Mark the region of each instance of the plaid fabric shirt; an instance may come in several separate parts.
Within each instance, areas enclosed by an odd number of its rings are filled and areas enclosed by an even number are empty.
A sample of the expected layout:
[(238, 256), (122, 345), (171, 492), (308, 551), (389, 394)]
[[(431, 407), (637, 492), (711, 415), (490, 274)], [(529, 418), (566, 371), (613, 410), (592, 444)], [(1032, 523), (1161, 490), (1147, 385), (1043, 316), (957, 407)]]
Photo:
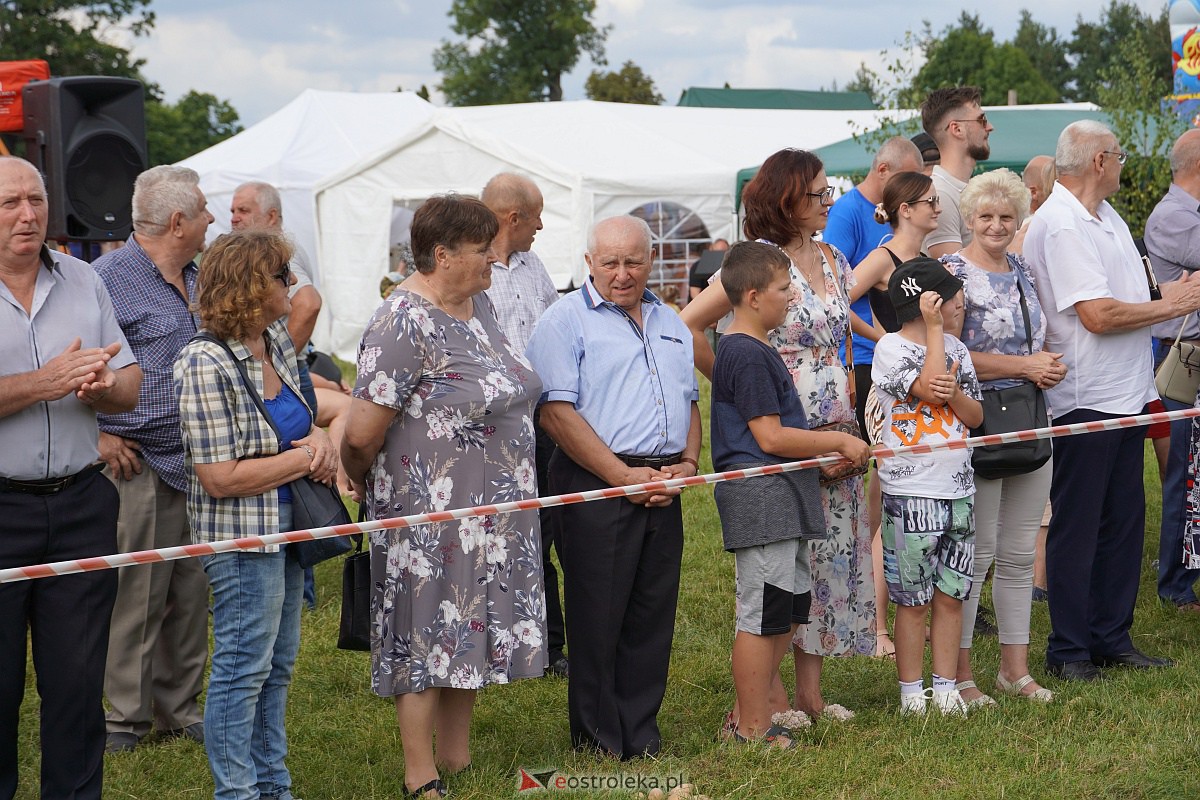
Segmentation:
[(193, 261), (184, 267), (183, 278), (189, 297), (182, 297), (177, 288), (166, 281), (157, 267), (137, 242), (135, 233), (124, 246), (97, 259), (92, 266), (108, 290), (117, 319), (143, 372), (143, 378), (136, 407), (128, 413), (98, 415), (99, 430), (138, 442), (143, 456), (163, 481), (176, 490), (183, 491), (187, 486), (176, 396), (172, 380), (173, 365), (178, 354), (196, 332), (198, 323), (188, 308), (195, 299), (197, 268)]
[[(205, 543), (279, 532), (278, 492), (274, 490), (250, 497), (213, 498), (204, 490), (192, 465), (272, 456), (279, 452), (279, 440), (245, 389), (238, 370), (218, 344), (201, 340), (188, 343), (174, 364), (174, 383), (178, 393), (183, 445), (187, 469), (188, 514), (194, 542)], [(283, 381), (301, 398), (294, 347), (281, 320), (267, 328), (268, 348), (273, 365)], [(263, 367), (240, 341), (227, 341), (244, 365), (261, 398), (263, 390)], [(260, 551), (278, 552), (278, 545)]]
[(497, 262), (493, 264), (491, 287), (486, 292), (494, 306), (497, 318), (504, 335), (518, 352), (524, 352), (537, 322), (543, 312), (558, 299), (558, 294), (542, 261), (533, 251), (513, 253), (507, 265)]

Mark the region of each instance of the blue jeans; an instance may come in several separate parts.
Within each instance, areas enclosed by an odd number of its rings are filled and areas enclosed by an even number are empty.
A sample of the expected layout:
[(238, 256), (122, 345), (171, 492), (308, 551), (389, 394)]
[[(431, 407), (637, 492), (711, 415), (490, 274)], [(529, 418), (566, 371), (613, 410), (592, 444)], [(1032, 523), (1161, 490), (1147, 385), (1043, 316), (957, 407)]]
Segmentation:
[[(1158, 594), (1161, 599), (1178, 605), (1197, 601), (1194, 585), (1200, 576), (1200, 570), (1184, 568), (1182, 561), (1183, 539), (1186, 526), (1185, 513), (1190, 439), (1193, 425), (1193, 419), (1183, 419), (1171, 423), (1170, 447), (1166, 474), (1162, 479), (1162, 496), (1158, 578)], [(1181, 410), (1190, 406), (1164, 397), (1164, 405), (1169, 410)]]
[[(261, 797), (291, 800), (291, 779), (284, 762), (287, 752), (285, 717), (287, 694), (299, 645), (303, 571), (295, 560), (288, 557), (285, 550), (275, 553), (233, 552), (201, 557), (213, 594), (214, 645), (205, 712), (205, 745), (215, 786), (214, 800), (256, 800)], [(281, 504), (280, 530), (290, 530), (291, 504)]]

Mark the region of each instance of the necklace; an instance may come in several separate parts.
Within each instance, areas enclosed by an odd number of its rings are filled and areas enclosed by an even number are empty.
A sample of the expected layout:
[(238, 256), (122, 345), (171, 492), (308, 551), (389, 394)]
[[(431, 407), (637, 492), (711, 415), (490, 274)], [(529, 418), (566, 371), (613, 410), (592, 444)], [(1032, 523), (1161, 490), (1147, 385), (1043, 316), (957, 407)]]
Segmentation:
[(822, 260), (819, 248), (813, 239), (807, 239), (807, 249), (803, 245), (800, 250), (790, 250), (782, 248), (811, 287), (815, 288), (822, 271)]

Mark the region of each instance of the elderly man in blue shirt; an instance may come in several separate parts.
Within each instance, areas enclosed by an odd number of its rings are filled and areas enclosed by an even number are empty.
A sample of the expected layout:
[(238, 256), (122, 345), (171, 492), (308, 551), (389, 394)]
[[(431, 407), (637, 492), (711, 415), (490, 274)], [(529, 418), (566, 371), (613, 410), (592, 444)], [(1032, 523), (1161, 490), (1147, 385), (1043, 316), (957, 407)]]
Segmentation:
[[(650, 229), (641, 219), (625, 216), (602, 220), (592, 229), (585, 258), (591, 275), (582, 287), (546, 310), (535, 329), (526, 353), (544, 383), (541, 424), (559, 446), (549, 465), (549, 491), (558, 494), (696, 475), (702, 435), (690, 334), (677, 315), (645, 288), (655, 257)], [(679, 489), (562, 507), (561, 528), (568, 647), (571, 657), (568, 698), (572, 744), (624, 759), (657, 754), (661, 745), (657, 717), (665, 691), (684, 543)]]

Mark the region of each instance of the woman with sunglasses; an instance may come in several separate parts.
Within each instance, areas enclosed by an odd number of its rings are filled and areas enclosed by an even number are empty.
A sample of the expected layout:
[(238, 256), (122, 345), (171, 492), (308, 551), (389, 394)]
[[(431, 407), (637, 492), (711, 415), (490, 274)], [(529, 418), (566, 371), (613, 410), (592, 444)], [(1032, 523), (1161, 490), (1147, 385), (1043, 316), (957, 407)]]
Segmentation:
[[(893, 232), (892, 238), (867, 255), (852, 271), (856, 282), (849, 292), (851, 303), (867, 293), (876, 327), (871, 338), (876, 340), (884, 334), (899, 330), (896, 313), (887, 291), (888, 281), (897, 266), (922, 254), (923, 239), (937, 227), (940, 212), (939, 197), (934, 192), (932, 179), (921, 172), (900, 172), (891, 177), (885, 186), (882, 201), (877, 204), (874, 215), (877, 222), (889, 224)], [(896, 650), (887, 629), (888, 591), (883, 575), (882, 544), (879, 533), (882, 517), (879, 481), (870, 481), (869, 522), (872, 533), (872, 552), (875, 582), (876, 633), (875, 656), (893, 657)], [(878, 442), (882, 416), (872, 392), (867, 401), (866, 425), (869, 441)]]
[[(197, 312), (203, 329), (225, 343), (196, 338), (183, 348), (174, 365), (188, 480), (188, 516), (194, 542), (211, 542), (293, 530), (289, 483), (305, 475), (331, 485), (338, 467), (338, 456), (326, 433), (316, 426), (301, 394), (294, 347), (281, 318), (291, 309), (287, 290), (295, 280), (288, 267), (293, 248), (280, 236), (265, 232), (236, 232), (220, 236), (206, 251), (199, 271)], [(217, 800), (257, 797), (291, 800), (291, 778), (285, 763), (287, 748), (285, 720), (287, 694), (299, 646), (303, 571), (285, 544), (199, 557), (212, 589), (213, 649), (205, 712), (205, 742)], [(282, 442), (247, 390), (240, 369), (244, 369), (282, 437)]]
[[(788, 367), (811, 428), (829, 423), (854, 421), (856, 414), (850, 391), (850, 377), (841, 357), (852, 321), (860, 333), (869, 333), (871, 328), (850, 311), (848, 293), (854, 280), (846, 259), (837, 249), (817, 242), (815, 236), (825, 228), (833, 194), (820, 159), (811, 152), (786, 148), (769, 157), (743, 192), (745, 236), (779, 247), (791, 260), (791, 295), (784, 324), (770, 333), (770, 339)], [(811, 542), (812, 601), (807, 624), (802, 624), (794, 641), (796, 680), (793, 725), (806, 725), (808, 716), (847, 719), (853, 714), (839, 704), (826, 704), (819, 685), (825, 656), (870, 655), (875, 648), (874, 625), (875, 612), (870, 541), (861, 475), (822, 487), (822, 502), (829, 538)], [(681, 316), (693, 333), (696, 367), (710, 378), (715, 355), (703, 332), (732, 309), (717, 272), (710, 286), (685, 307)], [(771, 697), (778, 711), (788, 708), (781, 683)], [(726, 730), (736, 726), (736, 711), (726, 722)]]

